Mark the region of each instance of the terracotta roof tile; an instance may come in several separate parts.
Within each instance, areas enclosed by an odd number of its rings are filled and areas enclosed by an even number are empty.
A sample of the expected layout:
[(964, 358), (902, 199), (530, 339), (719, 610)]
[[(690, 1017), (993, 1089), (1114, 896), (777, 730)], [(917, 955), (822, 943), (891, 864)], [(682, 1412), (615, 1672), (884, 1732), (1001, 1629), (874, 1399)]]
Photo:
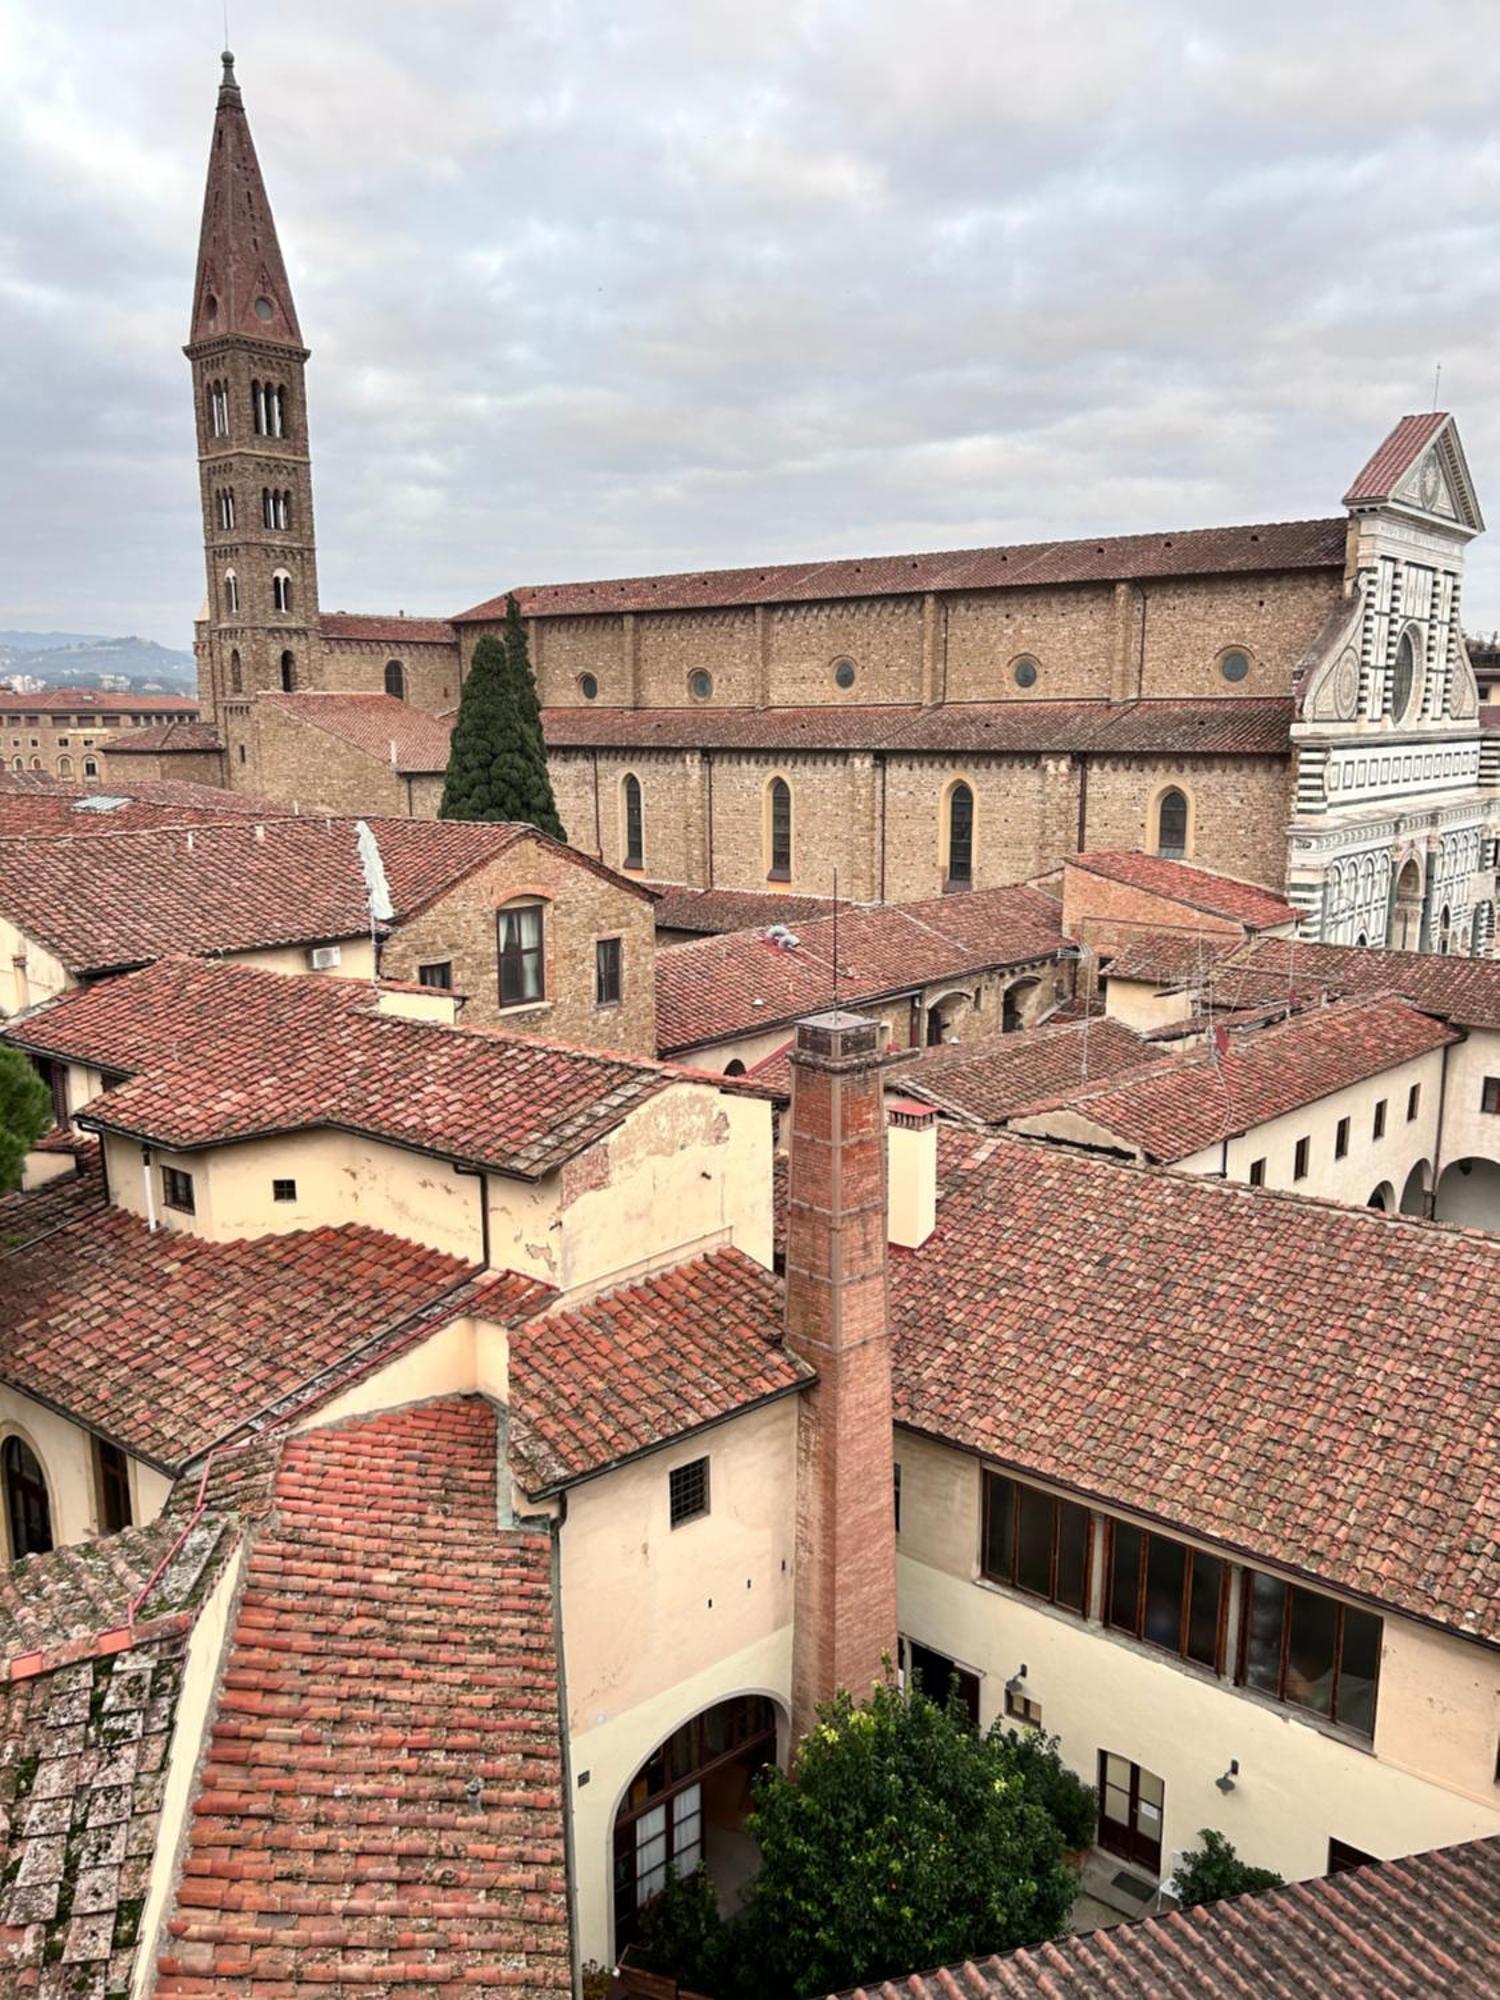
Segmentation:
[(368, 615), (339, 613), (322, 613), (318, 627), (325, 638), (388, 643), (393, 646), (443, 644), (456, 647), (457, 636), (451, 623), (445, 619), (384, 614)]
[(286, 1445), (275, 1487), (275, 1518), (252, 1546), (192, 1815), (190, 1841), (159, 1957), (160, 2000), (207, 1996), (254, 2000), (301, 1990), (382, 1995), (513, 1992), (524, 2000), (571, 1992), (562, 1761), (549, 1536), (533, 1530), (497, 1528), (499, 1443), (494, 1412), (478, 1398), (454, 1398), (292, 1438)]
[(90, 1144), (79, 1153), (77, 1169), (30, 1191), (13, 1191), (0, 1198), (0, 1256), (17, 1251), (107, 1205), (98, 1145)]
[(1130, 933), (1108, 960), (1105, 977), (1171, 986), (1206, 978), (1239, 947), (1240, 937), (1231, 933), (1215, 934), (1199, 929), (1170, 929), (1144, 925)]
[(213, 822), (224, 816), (255, 819), (292, 817), (294, 805), (178, 779), (132, 779), (127, 783), (91, 780), (80, 783), (55, 779), (44, 773), (0, 771), (0, 834), (113, 832), (131, 828)]
[(1216, 2000), (1412, 2000), (1477, 2000), (1500, 1989), (1500, 1838), (1489, 1838), (1069, 1937), (1005, 1955), (854, 1989), (841, 2000), (1116, 2000), (1161, 2000), (1168, 1994)]
[(1333, 993), (1397, 992), (1421, 1009), (1463, 1026), (1500, 1031), (1500, 960), (1473, 959), (1429, 953), (1306, 943), (1299, 940), (1266, 938), (1246, 941), (1235, 953), (1228, 968), (1214, 976), (1216, 991), (1232, 969), (1264, 976), (1272, 990), (1325, 988)]
[(5, 1311), (0, 1326), (0, 1380), (66, 1410), (76, 1421), (158, 1464), (174, 1470), (368, 1344), (396, 1336), (410, 1316), (439, 1302), (466, 1278), (460, 1261), (361, 1225), (322, 1228), (247, 1241), (215, 1242), (163, 1227), (155, 1231), (122, 1210), (109, 1210), (55, 1234), (5, 1262)]
[(653, 882), (648, 885), (658, 897), (654, 918), (659, 929), (684, 930), (712, 936), (751, 928), (765, 928), (778, 923), (792, 926), (832, 912), (832, 901), (829, 897), (742, 891), (722, 888), (701, 889), (679, 884)]
[[(1056, 902), (1025, 887), (973, 891), (911, 904), (841, 906), (837, 917), (838, 985), (845, 1004), (855, 1006), (938, 979), (975, 970), (1055, 957), (1063, 945)], [(761, 931), (745, 931), (693, 941), (660, 953), (656, 961), (658, 1048), (667, 1053), (777, 1027), (828, 1004), (834, 981), (833, 944), (835, 919), (829, 915), (795, 926), (796, 946), (774, 943)]]
[(1389, 497), (1419, 454), (1449, 421), (1449, 412), (1432, 411), (1402, 417), (1356, 476), (1343, 500), (1345, 506), (1382, 500)]
[(104, 715), (160, 714), (191, 718), (198, 716), (199, 706), (196, 698), (155, 692), (126, 693), (88, 688), (55, 688), (22, 694), (0, 686), (0, 714), (9, 717), (20, 713), (77, 714), (81, 717), (93, 713)]
[(1177, 861), (1137, 851), (1091, 849), (1068, 858), (1065, 866), (1148, 892), (1204, 912), (1237, 921), (1252, 929), (1268, 929), (1294, 922), (1298, 913), (1281, 897), (1259, 885)]
[(258, 702), (300, 722), (335, 736), (401, 773), (425, 774), (445, 771), (448, 762), (453, 716), (437, 717), (387, 693), (270, 692), (257, 697)]
[(1500, 1639), (1500, 1543), (1494, 1532), (1500, 1464), (1493, 1386), (1500, 1371), (1500, 1241), (1398, 1217), (1109, 1162), (1058, 1146), (1001, 1135), (982, 1140), (948, 1127), (939, 1134), (941, 1190), (936, 1230), (920, 1251), (891, 1253), (897, 1420), (1108, 1504), (1143, 1513), (1331, 1586), (1490, 1641)]
[(102, 746), (110, 756), (125, 754), (195, 754), (219, 752), (224, 748), (223, 740), (213, 724), (193, 720), (172, 722), (114, 734)]
[(513, 1459), (520, 1484), (532, 1496), (548, 1492), (813, 1380), (813, 1371), (782, 1344), (781, 1286), (768, 1272), (737, 1250), (725, 1247), (599, 1297), (531, 1319), (512, 1339), (510, 1357)]
[[(987, 547), (859, 559), (840, 559), (516, 588), (514, 594), (526, 616), (689, 609), (927, 592), (1042, 586), (1127, 579), (1343, 567), (1345, 522), (1339, 518)], [(458, 615), (454, 622), (493, 621), (505, 615), (505, 592)]]
[(1050, 1099), (1067, 1090), (1160, 1062), (1160, 1052), (1117, 1020), (1101, 1017), (1084, 1022), (1051, 1025), (923, 1051), (920, 1061), (901, 1072), (900, 1089), (962, 1119), (981, 1124), (997, 1124), (1038, 1101)]
[(803, 708), (549, 708), (542, 713), (549, 748), (729, 748), (786, 750), (883, 749), (892, 754), (975, 752), (1035, 756), (1068, 752), (1107, 754), (1289, 755), (1292, 704), (1288, 698), (1225, 697), (1191, 700), (1149, 700), (1117, 706), (1101, 701), (1016, 700), (919, 708), (914, 706), (846, 707), (832, 704)]

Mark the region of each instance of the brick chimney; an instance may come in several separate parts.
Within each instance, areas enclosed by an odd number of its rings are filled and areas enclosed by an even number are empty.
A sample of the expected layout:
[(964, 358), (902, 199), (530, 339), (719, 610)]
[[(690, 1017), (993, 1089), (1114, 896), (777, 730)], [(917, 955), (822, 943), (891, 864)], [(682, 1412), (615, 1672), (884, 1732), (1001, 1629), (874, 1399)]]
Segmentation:
[(793, 1052), (786, 1281), (787, 1344), (818, 1369), (818, 1384), (801, 1399), (792, 1701), (794, 1742), (812, 1725), (816, 1705), (841, 1687), (865, 1699), (897, 1643), (891, 1377), (886, 1258), (886, 1133), (882, 1071), (904, 1055), (882, 1056), (879, 1022), (833, 1010), (799, 1022)]

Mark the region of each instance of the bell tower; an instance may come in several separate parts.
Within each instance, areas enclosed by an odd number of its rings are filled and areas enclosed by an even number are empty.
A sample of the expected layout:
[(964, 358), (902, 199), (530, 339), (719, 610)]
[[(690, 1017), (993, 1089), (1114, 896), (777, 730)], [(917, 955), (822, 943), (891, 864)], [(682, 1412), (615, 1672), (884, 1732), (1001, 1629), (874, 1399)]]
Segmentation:
[(200, 702), (225, 737), (227, 784), (254, 783), (251, 702), (260, 693), (314, 685), (319, 626), (314, 526), (302, 337), (231, 54), (225, 51), (207, 174), (187, 356), (192, 370), (207, 581), (206, 615), (198, 639)]

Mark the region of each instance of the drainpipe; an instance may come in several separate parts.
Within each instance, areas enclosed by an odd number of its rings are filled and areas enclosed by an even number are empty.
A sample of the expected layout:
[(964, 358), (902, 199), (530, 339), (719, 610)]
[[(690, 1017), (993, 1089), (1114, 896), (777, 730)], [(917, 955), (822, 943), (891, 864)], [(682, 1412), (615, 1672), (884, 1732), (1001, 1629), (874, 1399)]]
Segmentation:
[(880, 775), (879, 837), (878, 866), (878, 901), (883, 905), (886, 899), (886, 822), (887, 800), (887, 762), (884, 752), (877, 752)]
[(563, 1826), (573, 1994), (581, 1993), (581, 1961), (577, 1905), (578, 1883), (574, 1821), (574, 1781), (571, 1754), (561, 1579), (561, 1531), (567, 1520), (567, 1491), (558, 1495), (558, 1511), (550, 1521), (551, 1561), (551, 1585), (554, 1655), (557, 1665), (560, 1741), (564, 1809)]
[(1432, 1187), (1425, 1201), (1427, 1219), (1435, 1220), (1436, 1198), (1442, 1166), (1442, 1148), (1448, 1066), (1452, 1043), (1445, 1043), (1442, 1050), (1438, 1107), (1434, 1144)]
[(1089, 763), (1087, 755), (1082, 753), (1078, 758), (1079, 768), (1079, 783), (1076, 850), (1079, 854), (1086, 852), (1086, 829)]
[(487, 1270), (492, 1268), (490, 1214), (488, 1196), (487, 1176), (484, 1170), (453, 1161), (452, 1166), (457, 1175), (475, 1178), (479, 1184), (482, 1263)]
[(149, 1233), (155, 1233), (158, 1227), (151, 1170), (151, 1152), (149, 1147), (141, 1147), (143, 1184)]
[(707, 878), (706, 887), (712, 889), (715, 885), (714, 779), (714, 761), (711, 751), (706, 754), (707, 776), (706, 813), (707, 827)]
[(595, 749), (590, 752), (591, 760), (595, 839), (595, 852), (602, 861), (602, 827), (600, 798), (598, 753)]

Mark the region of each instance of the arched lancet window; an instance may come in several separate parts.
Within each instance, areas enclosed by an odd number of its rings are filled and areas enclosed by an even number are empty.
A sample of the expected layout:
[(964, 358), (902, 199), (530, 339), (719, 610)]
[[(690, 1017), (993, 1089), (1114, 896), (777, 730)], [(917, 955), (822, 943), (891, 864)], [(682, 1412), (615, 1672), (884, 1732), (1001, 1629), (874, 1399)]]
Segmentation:
[(232, 489), (219, 489), (216, 496), (218, 527), (225, 532), (231, 531), (236, 527), (235, 498)]
[(286, 435), (286, 391), (284, 387), (277, 386), (269, 392), (270, 402), (271, 435), (277, 437)]
[(290, 574), (283, 570), (278, 570), (273, 573), (273, 607), (279, 613), (289, 613), (292, 607), (292, 580)]
[(229, 396), (227, 383), (221, 379), (208, 384), (208, 414), (210, 434), (216, 437), (223, 437), (229, 435)]
[(289, 649), (280, 655), (280, 678), (282, 690), (288, 692), (295, 691), (296, 682), (294, 654)]
[(386, 694), (401, 700), (405, 699), (406, 689), (403, 663), (395, 658), (386, 662), (384, 670), (384, 686)]
[(22, 1437), (13, 1435), (6, 1439), (3, 1449), (3, 1470), (12, 1559), (49, 1552), (54, 1546), (49, 1497), (43, 1469), (35, 1454)]
[(1188, 803), (1185, 793), (1173, 786), (1163, 793), (1158, 803), (1156, 850), (1161, 857), (1182, 859), (1187, 855)]
[(231, 691), (237, 694), (243, 692), (243, 674), (240, 654), (237, 649), (232, 649), (230, 657), (230, 683)]
[(97, 761), (92, 758), (85, 758), (83, 768), (83, 775), (90, 778), (98, 776)]
[(228, 615), (237, 616), (240, 609), (239, 591), (236, 573), (231, 569), (224, 574), (224, 590), (225, 608)]
[(643, 817), (642, 788), (635, 774), (627, 774), (623, 781), (624, 827), (624, 865), (629, 868), (644, 867), (643, 850)]
[(967, 783), (960, 781), (952, 786), (947, 800), (946, 859), (945, 886), (949, 888), (966, 888), (972, 885), (973, 871), (974, 797)]
[(265, 393), (263, 386), (258, 380), (251, 380), (251, 399), (253, 430), (256, 435), (266, 435)]
[(283, 490), (278, 497), (278, 517), (276, 525), (282, 530), (289, 530), (291, 526), (291, 495), (289, 491)]
[(775, 778), (769, 787), (769, 875), (772, 879), (789, 880), (791, 876), (792, 852), (792, 796), (786, 780)]

